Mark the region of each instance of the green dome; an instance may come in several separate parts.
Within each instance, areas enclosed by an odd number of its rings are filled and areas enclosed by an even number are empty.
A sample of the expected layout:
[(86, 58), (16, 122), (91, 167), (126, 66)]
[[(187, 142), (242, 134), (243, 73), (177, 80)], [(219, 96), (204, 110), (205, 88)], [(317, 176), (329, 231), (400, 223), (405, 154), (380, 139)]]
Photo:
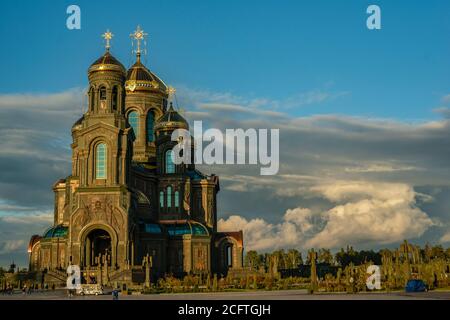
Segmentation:
[(197, 222), (188, 222), (184, 223), (174, 224), (169, 224), (165, 225), (166, 229), (170, 236), (180, 236), (189, 234), (192, 235), (205, 235), (205, 236), (209, 235), (209, 233), (206, 227), (201, 224)]
[(66, 237), (68, 233), (68, 227), (62, 226), (63, 225), (58, 225), (47, 230), (44, 235), (43, 238), (47, 239), (48, 238), (59, 238)]

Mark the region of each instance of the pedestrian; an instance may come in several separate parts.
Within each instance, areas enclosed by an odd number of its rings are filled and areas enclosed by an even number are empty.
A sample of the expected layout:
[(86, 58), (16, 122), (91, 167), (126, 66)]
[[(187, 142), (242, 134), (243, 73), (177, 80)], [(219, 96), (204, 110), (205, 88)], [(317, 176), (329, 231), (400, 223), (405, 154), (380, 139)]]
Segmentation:
[(118, 300), (118, 290), (116, 289), (115, 288), (112, 292), (113, 301), (114, 300)]

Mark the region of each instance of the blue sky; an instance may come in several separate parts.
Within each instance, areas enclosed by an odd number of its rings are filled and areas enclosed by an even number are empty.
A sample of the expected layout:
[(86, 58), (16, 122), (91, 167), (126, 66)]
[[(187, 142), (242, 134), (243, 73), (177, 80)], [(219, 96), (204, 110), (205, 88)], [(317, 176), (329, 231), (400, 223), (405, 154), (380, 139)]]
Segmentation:
[[(76, 1), (11, 1), (2, 3), (0, 67), (6, 76), (0, 78), (0, 93), (27, 92), (56, 92), (75, 87), (85, 87), (87, 83), (86, 70), (88, 65), (103, 52), (100, 34), (108, 27), (114, 32), (113, 53), (128, 67), (133, 60), (129, 35), (139, 23), (150, 35), (148, 47), (148, 66), (170, 84), (198, 89), (232, 93), (239, 96), (280, 100), (307, 92), (346, 93), (338, 99), (291, 110), (293, 115), (306, 115), (323, 113), (344, 114), (401, 119), (413, 121), (439, 117), (432, 110), (440, 105), (440, 99), (446, 94), (450, 80), (450, 19), (446, 16), (450, 9), (450, 3), (446, 1), (325, 1), (231, 1)], [(378, 4), (382, 10), (382, 31), (369, 31), (366, 27), (366, 9), (369, 4)], [(65, 27), (66, 9), (69, 4), (79, 4), (82, 14), (82, 30), (69, 30)]]

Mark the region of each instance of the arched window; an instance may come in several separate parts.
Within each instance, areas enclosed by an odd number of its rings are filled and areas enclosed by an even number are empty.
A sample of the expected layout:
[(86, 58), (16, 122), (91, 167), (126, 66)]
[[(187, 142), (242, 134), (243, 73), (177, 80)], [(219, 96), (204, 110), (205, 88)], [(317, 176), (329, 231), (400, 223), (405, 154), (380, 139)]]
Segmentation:
[(106, 89), (103, 85), (101, 88), (100, 86), (99, 92), (100, 108), (102, 109), (106, 109)]
[(106, 100), (106, 88), (103, 86), (101, 86), (99, 91), (100, 93), (100, 100)]
[(118, 102), (118, 91), (117, 86), (115, 86), (112, 91), (112, 108), (114, 111), (117, 110)]
[(164, 206), (164, 192), (162, 191), (160, 191), (160, 207), (163, 208)]
[(154, 113), (151, 111), (149, 111), (147, 115), (146, 123), (147, 125), (147, 142), (151, 142), (154, 141)]
[(95, 161), (96, 165), (96, 179), (106, 179), (107, 175), (106, 174), (106, 154), (107, 152), (105, 143), (101, 143), (97, 145), (96, 150), (96, 157)]
[(133, 111), (128, 114), (128, 121), (129, 123), (133, 129), (136, 139), (138, 138), (139, 132), (139, 116), (138, 112), (134, 111)]
[(172, 150), (167, 150), (165, 154), (165, 172), (169, 174), (174, 173), (175, 173), (175, 165), (173, 161), (173, 154)]
[(172, 190), (171, 186), (168, 186), (167, 189), (167, 207), (170, 208), (172, 204)]
[(179, 192), (177, 191), (175, 191), (174, 195), (174, 199), (175, 207), (178, 208), (179, 208)]

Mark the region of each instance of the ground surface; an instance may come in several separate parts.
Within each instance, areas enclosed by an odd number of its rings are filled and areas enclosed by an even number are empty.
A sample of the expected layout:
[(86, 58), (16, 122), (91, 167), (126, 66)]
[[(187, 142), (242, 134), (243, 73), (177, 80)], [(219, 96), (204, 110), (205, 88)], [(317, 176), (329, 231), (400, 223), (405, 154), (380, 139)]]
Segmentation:
[[(410, 293), (400, 292), (386, 293), (332, 294), (325, 294), (323, 293), (311, 295), (304, 290), (282, 290), (280, 291), (263, 291), (204, 293), (165, 294), (143, 295), (120, 295), (118, 300), (406, 300), (417, 299), (422, 300), (426, 299), (443, 300), (450, 300), (450, 292), (446, 291), (435, 291), (423, 293)], [(36, 292), (28, 295), (24, 295), (20, 292), (16, 292), (12, 295), (4, 295), (0, 294), (0, 300), (66, 300), (70, 299), (77, 300), (112, 300), (112, 295), (108, 294), (97, 296), (82, 296), (68, 297), (65, 290), (50, 291), (44, 292)]]

